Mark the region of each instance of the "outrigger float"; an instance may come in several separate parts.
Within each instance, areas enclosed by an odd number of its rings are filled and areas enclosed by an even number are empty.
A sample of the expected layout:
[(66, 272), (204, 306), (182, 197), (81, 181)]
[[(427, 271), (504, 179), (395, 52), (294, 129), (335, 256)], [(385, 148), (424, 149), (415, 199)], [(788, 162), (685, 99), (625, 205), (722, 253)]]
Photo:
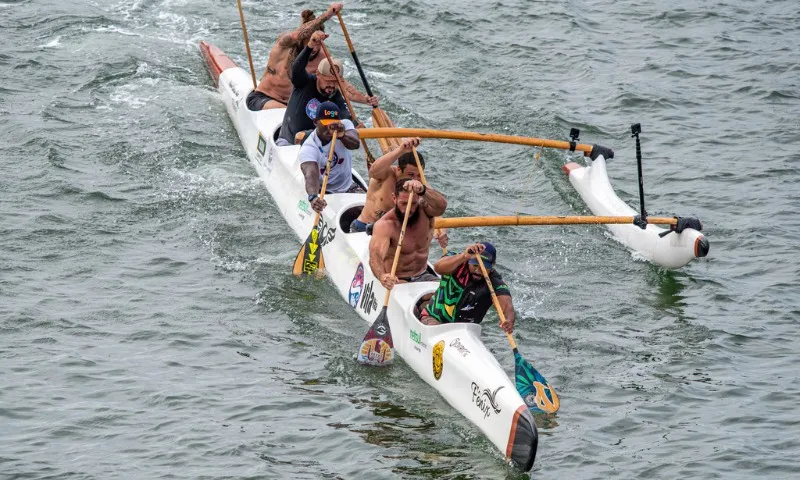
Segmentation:
[[(613, 158), (613, 151), (609, 157), (602, 155), (592, 156), (585, 166), (572, 162), (565, 164), (561, 169), (569, 178), (570, 182), (593, 213), (599, 216), (624, 216), (637, 215), (636, 221), (629, 225), (617, 224), (606, 225), (618, 240), (650, 261), (663, 267), (675, 269), (682, 267), (695, 258), (705, 257), (709, 250), (709, 242), (701, 232), (702, 226), (699, 220), (689, 217), (675, 218), (676, 222), (667, 229), (658, 227), (648, 217), (645, 209), (640, 140), (641, 124), (633, 124), (631, 128), (632, 135), (636, 140), (636, 152), (638, 171), (640, 210), (638, 213), (618, 197), (612, 187), (606, 169), (606, 158)], [(574, 142), (579, 132), (574, 128), (570, 135)]]

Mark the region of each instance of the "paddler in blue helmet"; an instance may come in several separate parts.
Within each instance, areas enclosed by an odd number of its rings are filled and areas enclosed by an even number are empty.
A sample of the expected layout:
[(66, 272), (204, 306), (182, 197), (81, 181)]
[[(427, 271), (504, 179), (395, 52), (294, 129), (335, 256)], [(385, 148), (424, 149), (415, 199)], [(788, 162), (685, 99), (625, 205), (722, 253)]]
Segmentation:
[(507, 322), (499, 324), (507, 333), (513, 333), (515, 316), (510, 289), (501, 276), (494, 268), (496, 260), (496, 249), (490, 242), (481, 242), (468, 246), (462, 253), (449, 252), (434, 264), (434, 269), (441, 277), (439, 285), (428, 304), (422, 309), (420, 321), (427, 325), (436, 325), (455, 322), (480, 324), (492, 303), (491, 295), (475, 255), (480, 254)]

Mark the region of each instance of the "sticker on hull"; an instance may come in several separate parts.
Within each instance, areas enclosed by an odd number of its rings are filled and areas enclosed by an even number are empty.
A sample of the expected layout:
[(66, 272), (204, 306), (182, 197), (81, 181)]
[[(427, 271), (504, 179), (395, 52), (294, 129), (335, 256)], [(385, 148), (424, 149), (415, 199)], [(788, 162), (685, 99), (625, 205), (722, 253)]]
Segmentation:
[(432, 358), (434, 378), (438, 381), (440, 379), (443, 371), (443, 354), (445, 346), (444, 340), (441, 340), (434, 345), (432, 353)]

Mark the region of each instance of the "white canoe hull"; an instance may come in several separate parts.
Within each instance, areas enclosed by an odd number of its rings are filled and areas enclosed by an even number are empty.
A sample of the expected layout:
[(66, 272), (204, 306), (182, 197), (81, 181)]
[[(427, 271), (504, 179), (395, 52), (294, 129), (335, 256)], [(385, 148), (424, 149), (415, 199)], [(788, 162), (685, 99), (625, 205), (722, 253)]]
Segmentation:
[[(651, 262), (664, 267), (673, 269), (682, 267), (695, 258), (705, 256), (708, 251), (708, 242), (701, 232), (693, 229), (686, 229), (681, 233), (672, 232), (662, 237), (658, 235), (668, 230), (649, 223), (644, 230), (633, 224), (606, 225), (614, 236), (621, 242)], [(584, 166), (571, 162), (561, 167), (573, 186), (591, 211), (597, 216), (635, 216), (639, 214), (617, 196), (610, 183), (606, 168), (606, 159), (600, 154), (593, 160), (586, 160), (590, 165)]]
[[(531, 468), (536, 454), (538, 434), (531, 414), (505, 371), (481, 341), (481, 326), (472, 324), (458, 324), (427, 326), (420, 323), (413, 314), (413, 306), (422, 295), (436, 289), (436, 282), (400, 284), (393, 289), (388, 310), (388, 316), (396, 353), (427, 383), (433, 387), (446, 401), (478, 427), (503, 454), (525, 471)], [(302, 243), (313, 228), (314, 215), (307, 202), (303, 178), (298, 161), (299, 146), (276, 147), (273, 135), (281, 126), (285, 109), (250, 112), (245, 105), (245, 98), (252, 89), (252, 80), (248, 73), (234, 64), (223, 52), (202, 41), (200, 48), (249, 159), (290, 227)], [(322, 216), (321, 242), (327, 275), (340, 294), (369, 325), (378, 317), (386, 291), (370, 271), (368, 257), (369, 237), (364, 233), (347, 233), (353, 211), (364, 204), (365, 194), (330, 194), (325, 197), (328, 205)], [(361, 339), (353, 339), (354, 354)], [(287, 275), (292, 268), (287, 263)], [(434, 368), (434, 361), (442, 368)]]

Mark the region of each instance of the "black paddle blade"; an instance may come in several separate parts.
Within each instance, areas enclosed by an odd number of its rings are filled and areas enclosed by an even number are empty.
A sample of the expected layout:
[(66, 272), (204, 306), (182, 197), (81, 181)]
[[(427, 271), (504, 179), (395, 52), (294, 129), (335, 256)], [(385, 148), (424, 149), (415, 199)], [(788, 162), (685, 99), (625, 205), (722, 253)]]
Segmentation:
[(554, 389), (540, 373), (523, 358), (516, 349), (514, 349), (515, 365), (516, 387), (520, 395), (532, 413), (554, 413), (559, 409), (560, 405), (559, 399)]
[(357, 359), (358, 363), (375, 366), (388, 366), (393, 362), (394, 358), (393, 344), (390, 327), (388, 321), (387, 308), (385, 305), (365, 336), (358, 353)]
[(319, 244), (319, 230), (316, 226), (307, 238), (297, 255), (293, 267), (293, 275), (309, 275), (314, 274), (319, 270), (324, 269), (324, 262), (321, 248)]

